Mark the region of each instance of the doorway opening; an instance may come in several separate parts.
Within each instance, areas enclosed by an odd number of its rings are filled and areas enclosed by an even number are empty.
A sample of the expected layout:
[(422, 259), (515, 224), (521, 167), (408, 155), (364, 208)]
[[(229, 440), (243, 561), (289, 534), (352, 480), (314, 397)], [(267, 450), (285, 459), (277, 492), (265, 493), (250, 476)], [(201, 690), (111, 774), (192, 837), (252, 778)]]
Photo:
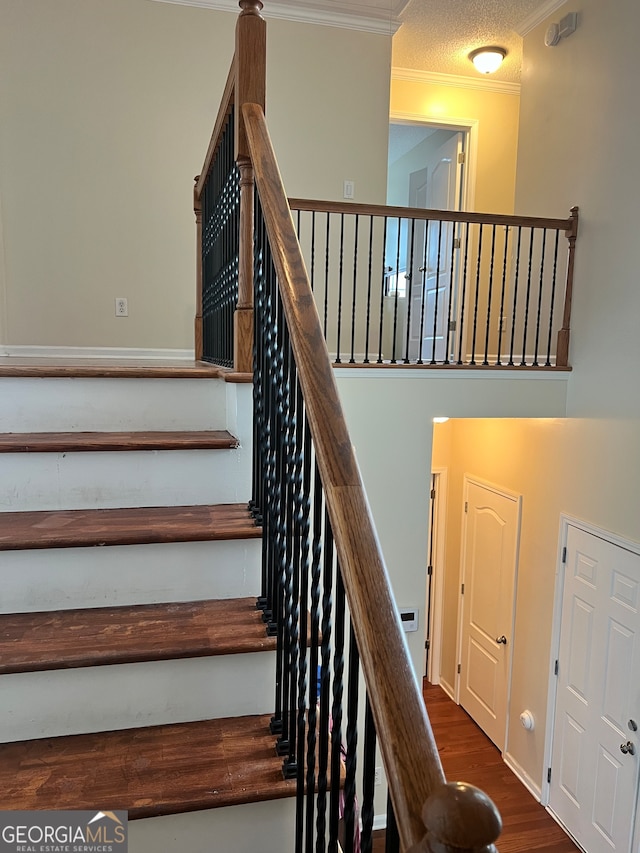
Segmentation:
[[(402, 323), (407, 324), (406, 337), (409, 358), (421, 359), (429, 353), (432, 359), (445, 360), (455, 352), (461, 271), (459, 267), (460, 223), (419, 218), (414, 215), (388, 219), (385, 242), (386, 297), (391, 299)], [(392, 119), (389, 129), (387, 204), (399, 208), (457, 211), (464, 209), (468, 188), (467, 174), (471, 128)], [(437, 305), (448, 306), (448, 310), (437, 310)]]

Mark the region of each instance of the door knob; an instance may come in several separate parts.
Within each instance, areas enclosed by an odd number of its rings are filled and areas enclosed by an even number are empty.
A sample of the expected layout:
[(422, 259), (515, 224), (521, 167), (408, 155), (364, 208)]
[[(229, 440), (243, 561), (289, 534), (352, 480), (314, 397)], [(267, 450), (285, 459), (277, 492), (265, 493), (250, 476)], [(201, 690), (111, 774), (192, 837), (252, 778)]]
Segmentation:
[(620, 745), (620, 749), (623, 754), (628, 754), (635, 755), (635, 746), (631, 741), (627, 741), (627, 742)]
[(507, 639), (504, 635), (500, 635), (502, 636), (496, 638), (496, 643), (506, 645), (507, 643)]

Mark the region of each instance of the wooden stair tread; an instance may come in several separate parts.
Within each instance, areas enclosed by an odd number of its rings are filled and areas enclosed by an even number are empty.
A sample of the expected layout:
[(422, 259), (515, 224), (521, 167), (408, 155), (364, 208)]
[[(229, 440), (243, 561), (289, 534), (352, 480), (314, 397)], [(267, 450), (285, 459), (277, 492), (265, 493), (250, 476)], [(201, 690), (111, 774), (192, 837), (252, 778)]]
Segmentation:
[(232, 449), (238, 447), (238, 440), (226, 430), (208, 430), (200, 431), (94, 432), (22, 433), (10, 433), (0, 434), (0, 453), (30, 452), (127, 451), (152, 450), (209, 449)]
[(147, 378), (202, 378), (207, 379), (224, 377), (225, 371), (218, 366), (204, 362), (176, 359), (133, 359), (99, 358), (94, 359), (9, 357), (0, 357), (0, 377), (68, 377)]
[(295, 795), (295, 780), (283, 780), (281, 759), (274, 751), (275, 737), (269, 731), (269, 715), (203, 721), (19, 742), (0, 745), (0, 809), (124, 809), (134, 819), (276, 799)]
[(107, 545), (119, 545), (254, 538), (261, 537), (261, 529), (255, 525), (245, 504), (221, 504), (174, 507), (144, 507), (105, 509), (15, 512), (0, 512), (0, 550), (16, 550)]
[(0, 615), (0, 674), (65, 669), (69, 668), (268, 651), (276, 648), (276, 638), (267, 638), (261, 611), (255, 608), (255, 598), (153, 604)]

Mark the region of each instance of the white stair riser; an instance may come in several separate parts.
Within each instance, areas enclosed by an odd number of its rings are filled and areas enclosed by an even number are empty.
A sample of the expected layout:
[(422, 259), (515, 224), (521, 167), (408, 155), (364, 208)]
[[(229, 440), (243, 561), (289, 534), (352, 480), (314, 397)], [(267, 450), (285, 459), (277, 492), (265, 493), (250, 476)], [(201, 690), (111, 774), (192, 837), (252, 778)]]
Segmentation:
[(0, 613), (8, 613), (157, 603), (164, 602), (248, 597), (260, 595), (261, 559), (261, 540), (221, 540), (217, 541), (0, 552)]
[(16, 453), (0, 454), (0, 511), (18, 511), (188, 505), (201, 504), (247, 502), (251, 495), (250, 457), (244, 448), (217, 450), (129, 451), (50, 453)]
[(256, 653), (92, 667), (44, 672), (2, 675), (2, 725), (0, 729), (0, 741), (4, 742), (183, 722), (214, 718), (271, 713), (274, 707), (275, 652)]
[(295, 849), (295, 797), (252, 803), (216, 809), (130, 821), (128, 829), (129, 849), (132, 853), (179, 853), (184, 850), (193, 853), (250, 853), (257, 850), (261, 853), (286, 853)]
[(0, 432), (106, 431), (195, 430), (226, 428), (226, 382), (216, 379), (77, 378), (31, 378), (1, 377), (0, 382)]

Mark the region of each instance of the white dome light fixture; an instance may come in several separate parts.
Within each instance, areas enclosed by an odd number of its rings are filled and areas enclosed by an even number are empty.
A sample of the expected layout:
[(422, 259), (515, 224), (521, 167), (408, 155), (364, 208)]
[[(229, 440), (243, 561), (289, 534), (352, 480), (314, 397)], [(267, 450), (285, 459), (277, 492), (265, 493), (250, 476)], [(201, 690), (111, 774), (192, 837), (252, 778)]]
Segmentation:
[(507, 54), (506, 50), (500, 47), (494, 46), (484, 47), (476, 49), (469, 54), (469, 58), (473, 63), (478, 71), (484, 74), (490, 74), (494, 72), (499, 68)]

